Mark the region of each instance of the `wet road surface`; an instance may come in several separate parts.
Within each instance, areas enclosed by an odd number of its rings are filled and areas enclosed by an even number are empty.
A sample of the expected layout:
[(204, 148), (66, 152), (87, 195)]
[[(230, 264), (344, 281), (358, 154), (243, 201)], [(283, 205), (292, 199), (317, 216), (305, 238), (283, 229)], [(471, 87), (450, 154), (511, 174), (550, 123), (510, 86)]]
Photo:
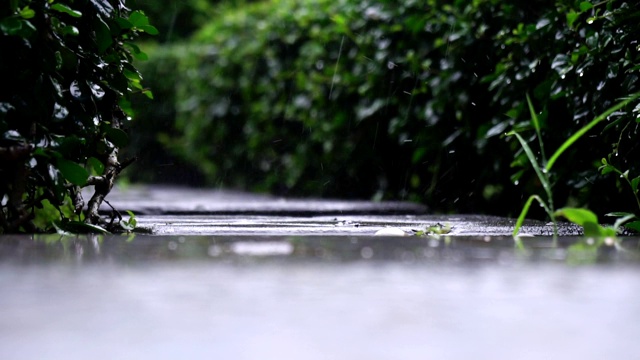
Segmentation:
[(633, 345), (640, 330), (640, 275), (637, 238), (617, 242), (572, 238), (529, 238), (519, 245), (507, 237), (236, 236), (96, 236), (64, 237), (52, 235), (32, 237), (3, 237), (0, 248), (0, 358), (5, 359), (373, 359), (521, 359), (560, 358), (600, 359), (607, 358), (631, 359), (639, 354)]

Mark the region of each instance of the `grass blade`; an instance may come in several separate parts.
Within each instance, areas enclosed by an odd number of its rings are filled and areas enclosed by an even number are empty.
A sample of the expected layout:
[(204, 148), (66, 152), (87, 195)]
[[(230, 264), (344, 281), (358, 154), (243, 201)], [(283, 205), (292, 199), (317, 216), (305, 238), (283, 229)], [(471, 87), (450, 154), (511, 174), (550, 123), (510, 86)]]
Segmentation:
[(546, 205), (538, 195), (531, 195), (527, 200), (516, 222), (514, 230), (512, 234), (513, 237), (516, 238), (520, 229), (522, 226), (527, 214), (533, 200), (537, 200), (549, 213), (549, 211)]
[(522, 137), (522, 136), (515, 132), (508, 133), (516, 136), (529, 160), (540, 181), (551, 203), (551, 197), (552, 193), (550, 184), (547, 177), (543, 172), (539, 165), (533, 152), (527, 143)]
[(532, 103), (530, 98), (528, 94), (526, 94), (526, 97), (530, 114), (532, 119), (533, 124), (536, 131), (537, 136), (540, 148), (542, 159), (543, 165), (547, 161), (541, 134), (541, 128), (539, 120)]

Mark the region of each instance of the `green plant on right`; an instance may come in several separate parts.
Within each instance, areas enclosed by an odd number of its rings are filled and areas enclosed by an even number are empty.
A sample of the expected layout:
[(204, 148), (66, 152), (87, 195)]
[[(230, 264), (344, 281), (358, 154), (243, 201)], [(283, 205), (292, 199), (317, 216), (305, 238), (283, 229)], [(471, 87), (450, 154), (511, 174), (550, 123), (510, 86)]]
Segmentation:
[[(598, 224), (597, 216), (588, 210), (566, 207), (556, 211), (553, 203), (552, 180), (552, 175), (551, 171), (558, 158), (579, 139), (595, 126), (617, 111), (621, 109), (634, 100), (640, 97), (640, 93), (635, 93), (611, 107), (580, 129), (570, 137), (555, 151), (551, 157), (547, 160), (544, 149), (544, 143), (541, 136), (541, 126), (538, 116), (528, 95), (527, 101), (532, 123), (538, 139), (542, 163), (540, 163), (525, 139), (517, 131), (511, 131), (507, 135), (514, 135), (521, 145), (544, 190), (546, 197), (546, 201), (537, 194), (531, 195), (525, 203), (515, 225), (513, 236), (517, 237), (531, 205), (535, 199), (542, 206), (553, 224), (554, 237), (558, 237), (557, 217), (561, 216), (565, 217), (570, 221), (582, 226), (585, 230), (585, 235), (615, 236), (617, 229), (625, 222), (636, 217), (632, 214), (622, 214), (613, 231)], [(634, 179), (629, 181), (633, 190), (637, 198), (637, 188), (639, 180)], [(620, 170), (606, 163), (605, 168), (608, 172)]]
[[(630, 170), (622, 171), (620, 170), (608, 160), (603, 157), (601, 161), (603, 165), (598, 169), (602, 175), (614, 172), (629, 185), (639, 210), (640, 210), (640, 199), (638, 196), (638, 187), (640, 183), (640, 176), (630, 178), (629, 174)], [(625, 224), (625, 227), (640, 233), (640, 221), (635, 214), (626, 212), (615, 212), (607, 214), (607, 216), (619, 217), (620, 219), (635, 220)]]

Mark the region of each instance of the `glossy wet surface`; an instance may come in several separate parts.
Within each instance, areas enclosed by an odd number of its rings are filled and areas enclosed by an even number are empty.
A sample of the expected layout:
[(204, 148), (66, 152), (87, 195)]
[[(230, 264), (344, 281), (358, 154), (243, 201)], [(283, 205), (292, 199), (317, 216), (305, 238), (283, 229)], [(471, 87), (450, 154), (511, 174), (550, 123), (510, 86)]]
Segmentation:
[(518, 247), (511, 238), (471, 237), (387, 237), (202, 236), (70, 237), (53, 236), (0, 238), (0, 358), (5, 359), (403, 359), (448, 359), (633, 358), (638, 355), (635, 344), (640, 328), (640, 264), (637, 238), (620, 241), (561, 238), (556, 244), (549, 238), (530, 238)]
[[(451, 236), (511, 236), (515, 225), (515, 220), (506, 218), (475, 215), (354, 215), (302, 216), (248, 215), (239, 216), (229, 215), (137, 215), (138, 226), (144, 230), (157, 235), (208, 235), (229, 236), (233, 235), (278, 236), (371, 236), (384, 229), (401, 230), (400, 234), (412, 235), (419, 231), (425, 232), (429, 228), (439, 229)], [(553, 226), (544, 222), (528, 220), (518, 233), (522, 235), (547, 236), (553, 235)], [(570, 223), (559, 223), (559, 234), (563, 237), (581, 234), (582, 229)]]

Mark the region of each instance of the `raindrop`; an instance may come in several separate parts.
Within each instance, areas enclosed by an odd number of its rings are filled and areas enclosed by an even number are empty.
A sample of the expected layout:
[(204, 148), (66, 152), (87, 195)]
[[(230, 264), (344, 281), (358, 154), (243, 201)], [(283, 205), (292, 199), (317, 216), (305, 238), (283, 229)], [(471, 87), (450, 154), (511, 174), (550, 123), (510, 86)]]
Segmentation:
[(562, 79), (565, 79), (566, 76), (563, 74), (559, 77)]
[(593, 24), (593, 23), (595, 19), (595, 18), (592, 17), (587, 19), (587, 24)]
[(9, 199), (8, 195), (5, 194), (2, 199), (1, 203), (0, 203), (3, 207), (7, 205)]
[(475, 102), (471, 102), (472, 106), (476, 106)]
[(388, 61), (387, 66), (389, 70), (390, 68), (390, 70), (396, 67), (398, 65), (392, 62), (393, 61)]
[(37, 160), (35, 158), (31, 158), (29, 162), (30, 169), (31, 168), (35, 168), (37, 165)]
[(373, 249), (369, 247), (363, 247), (360, 253), (362, 258), (365, 259), (370, 259), (373, 257), (374, 253)]
[(216, 257), (222, 254), (222, 250), (220, 246), (216, 245), (210, 245), (207, 251), (208, 255), (212, 257)]
[(178, 243), (174, 241), (170, 241), (167, 246), (170, 251), (174, 251), (177, 250), (178, 246)]
[(320, 60), (318, 60), (315, 65), (316, 69), (318, 70), (322, 70), (324, 67), (324, 61)]
[(294, 106), (301, 109), (308, 109), (311, 105), (311, 100), (307, 97), (303, 95), (300, 95), (296, 96), (293, 102)]
[(517, 180), (512, 183), (516, 186), (520, 185), (519, 184), (519, 181)]
[(334, 69), (334, 73), (332, 77), (332, 80), (330, 89), (328, 97), (330, 99), (332, 95), (334, 86), (337, 80), (337, 72), (338, 66), (341, 56), (343, 46), (344, 42), (344, 36), (342, 36), (342, 37), (338, 53), (338, 57), (337, 57)]
[(583, 77), (584, 73), (582, 72), (580, 72), (579, 75), (579, 77)]

